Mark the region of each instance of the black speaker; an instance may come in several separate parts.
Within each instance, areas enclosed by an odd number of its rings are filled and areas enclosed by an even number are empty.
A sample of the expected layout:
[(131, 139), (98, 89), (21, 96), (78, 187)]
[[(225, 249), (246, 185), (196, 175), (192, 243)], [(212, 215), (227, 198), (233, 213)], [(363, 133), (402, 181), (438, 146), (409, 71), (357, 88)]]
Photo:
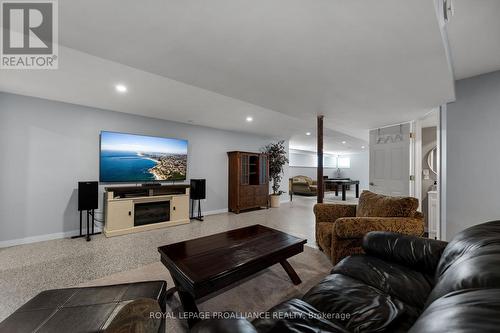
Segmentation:
[(201, 200), (206, 198), (206, 180), (204, 179), (191, 179), (190, 182), (190, 198), (194, 200)]
[(98, 181), (90, 181), (88, 182), (78, 182), (78, 211), (98, 209)]

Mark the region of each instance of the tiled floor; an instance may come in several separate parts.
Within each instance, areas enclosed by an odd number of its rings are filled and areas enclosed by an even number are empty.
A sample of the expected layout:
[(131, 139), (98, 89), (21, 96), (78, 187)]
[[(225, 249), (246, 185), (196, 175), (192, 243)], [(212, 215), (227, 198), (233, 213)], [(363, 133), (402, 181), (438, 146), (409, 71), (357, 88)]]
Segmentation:
[[(119, 272), (130, 270), (159, 261), (158, 246), (238, 228), (254, 224), (262, 224), (307, 239), (309, 245), (314, 246), (314, 216), (312, 210), (316, 198), (295, 196), (292, 202), (282, 204), (280, 208), (248, 212), (237, 215), (228, 213), (209, 216), (202, 222), (194, 221), (190, 224), (110, 238), (106, 238), (101, 235), (95, 236), (91, 242), (87, 242), (83, 239), (62, 239), (17, 246), (0, 250), (0, 321), (33, 296), (46, 289), (70, 287)], [(357, 203), (350, 192), (347, 203)], [(332, 201), (332, 194), (327, 194), (326, 202)]]

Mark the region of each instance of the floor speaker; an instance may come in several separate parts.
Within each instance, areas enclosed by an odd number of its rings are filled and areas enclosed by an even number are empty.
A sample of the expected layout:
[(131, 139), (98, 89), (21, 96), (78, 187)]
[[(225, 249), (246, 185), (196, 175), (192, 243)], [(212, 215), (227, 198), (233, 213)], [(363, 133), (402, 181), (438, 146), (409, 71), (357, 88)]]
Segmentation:
[(206, 180), (204, 179), (191, 179), (190, 182), (190, 198), (194, 200), (202, 200), (206, 198)]
[(89, 182), (78, 182), (78, 211), (98, 209), (98, 181), (91, 181)]

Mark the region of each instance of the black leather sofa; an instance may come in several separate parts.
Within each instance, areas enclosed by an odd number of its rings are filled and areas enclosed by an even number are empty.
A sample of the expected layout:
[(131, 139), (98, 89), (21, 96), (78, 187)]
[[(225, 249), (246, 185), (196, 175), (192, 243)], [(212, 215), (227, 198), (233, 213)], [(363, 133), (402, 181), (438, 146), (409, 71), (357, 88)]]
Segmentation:
[(396, 332), (426, 333), (457, 332), (463, 333), (500, 332), (500, 220), (474, 226), (458, 234), (450, 243), (387, 232), (371, 232), (363, 239), (363, 247), (366, 254), (347, 257), (334, 267), (330, 275), (299, 299), (288, 300), (270, 309), (267, 315), (250, 322), (243, 318), (203, 320), (193, 328), (193, 332), (244, 333), (265, 332)]
[[(164, 332), (164, 319), (149, 319), (149, 311), (165, 311), (166, 281), (149, 281), (133, 283), (93, 287), (58, 289), (43, 291), (22, 306), (6, 319), (0, 323), (0, 333), (55, 332), (67, 333), (88, 332), (137, 332), (148, 333), (153, 331)], [(131, 306), (136, 303), (136, 307)]]

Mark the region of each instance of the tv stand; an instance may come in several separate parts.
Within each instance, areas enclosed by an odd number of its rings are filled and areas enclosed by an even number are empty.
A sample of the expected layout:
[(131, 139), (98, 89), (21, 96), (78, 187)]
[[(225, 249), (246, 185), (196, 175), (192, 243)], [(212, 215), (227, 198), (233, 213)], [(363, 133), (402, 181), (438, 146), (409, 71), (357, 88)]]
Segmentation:
[(143, 187), (159, 187), (163, 185), (160, 183), (144, 183), (140, 185)]
[(104, 212), (105, 220), (104, 235), (108, 237), (172, 226), (189, 223), (189, 185), (180, 185), (140, 186), (112, 187), (106, 187), (104, 194)]

